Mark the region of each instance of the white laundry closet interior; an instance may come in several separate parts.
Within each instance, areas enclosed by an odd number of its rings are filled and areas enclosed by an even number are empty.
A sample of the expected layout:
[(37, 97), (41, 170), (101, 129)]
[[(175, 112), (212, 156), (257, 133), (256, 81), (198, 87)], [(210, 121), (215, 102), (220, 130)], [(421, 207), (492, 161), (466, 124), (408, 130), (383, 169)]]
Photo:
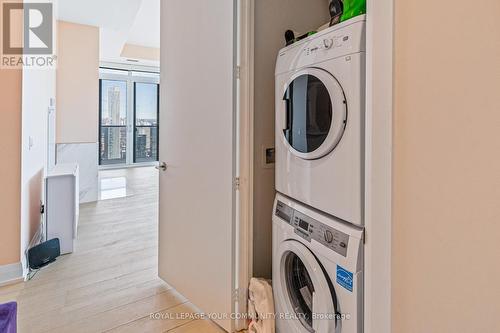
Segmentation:
[(278, 52), (285, 46), (285, 30), (292, 30), (298, 33), (304, 33), (317, 29), (329, 21), (328, 0), (275, 0), (271, 1), (263, 0), (255, 0), (254, 23), (255, 21), (254, 42), (254, 122), (253, 145), (254, 149), (253, 174), (253, 276), (271, 278), (272, 274), (272, 217), (275, 194), (275, 174), (274, 163), (266, 163), (266, 152), (275, 147), (275, 69)]

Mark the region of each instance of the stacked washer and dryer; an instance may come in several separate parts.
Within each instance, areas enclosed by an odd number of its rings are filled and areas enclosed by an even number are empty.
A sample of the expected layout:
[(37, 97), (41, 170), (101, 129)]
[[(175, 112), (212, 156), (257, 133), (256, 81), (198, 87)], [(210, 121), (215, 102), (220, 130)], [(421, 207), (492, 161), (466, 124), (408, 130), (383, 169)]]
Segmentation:
[(278, 333), (359, 333), (363, 331), (363, 236), (364, 166), (365, 76), (365, 16), (360, 16), (329, 28), (281, 50), (278, 57), (276, 71), (276, 188), (278, 192), (275, 202), (273, 220), (273, 284), (276, 312), (276, 327)]

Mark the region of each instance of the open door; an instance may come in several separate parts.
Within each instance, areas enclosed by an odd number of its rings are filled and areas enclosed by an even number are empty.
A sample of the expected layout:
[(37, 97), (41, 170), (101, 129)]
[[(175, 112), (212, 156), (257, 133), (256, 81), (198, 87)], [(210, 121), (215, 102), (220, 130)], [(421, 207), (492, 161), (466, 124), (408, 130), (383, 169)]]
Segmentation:
[(217, 314), (216, 322), (227, 331), (233, 331), (230, 315), (234, 310), (233, 297), (236, 282), (235, 192), (234, 188), (236, 152), (234, 64), (235, 60), (234, 29), (234, 1), (198, 1), (170, 0), (161, 2), (161, 79), (159, 147), (160, 181), (159, 237), (159, 275), (205, 313)]

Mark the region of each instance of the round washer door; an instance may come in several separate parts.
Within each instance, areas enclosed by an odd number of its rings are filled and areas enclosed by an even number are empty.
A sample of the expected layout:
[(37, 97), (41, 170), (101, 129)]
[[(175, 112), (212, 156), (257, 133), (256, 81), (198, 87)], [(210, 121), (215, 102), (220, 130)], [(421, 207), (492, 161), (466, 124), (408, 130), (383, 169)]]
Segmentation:
[(347, 102), (342, 88), (336, 78), (326, 71), (315, 68), (308, 68), (297, 73), (291, 77), (285, 88), (281, 113), (283, 135), (282, 136), (285, 144), (293, 154), (303, 159), (309, 160), (318, 159), (330, 153), (339, 143), (344, 132), (347, 120)]
[(311, 333), (334, 332), (336, 327), (336, 320), (316, 319), (320, 316), (330, 316), (335, 318), (336, 311), (335, 304), (336, 306), (335, 294), (328, 279), (325, 275), (324, 271), (313, 254), (302, 243), (292, 240), (284, 242), (280, 245), (276, 259), (280, 265), (278, 281), (273, 281), (275, 284), (277, 301), (282, 305), (281, 310), (286, 313), (281, 314), (285, 320), (290, 321), (294, 328), (294, 332), (307, 333)]

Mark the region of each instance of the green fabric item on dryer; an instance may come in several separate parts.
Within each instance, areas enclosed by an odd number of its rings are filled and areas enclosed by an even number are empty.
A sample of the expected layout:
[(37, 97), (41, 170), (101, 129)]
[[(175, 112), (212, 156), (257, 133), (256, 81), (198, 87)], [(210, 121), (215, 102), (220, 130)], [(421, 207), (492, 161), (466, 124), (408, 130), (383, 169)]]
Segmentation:
[(366, 13), (366, 0), (343, 0), (343, 13), (340, 19), (340, 22), (342, 22), (357, 16), (362, 15)]

